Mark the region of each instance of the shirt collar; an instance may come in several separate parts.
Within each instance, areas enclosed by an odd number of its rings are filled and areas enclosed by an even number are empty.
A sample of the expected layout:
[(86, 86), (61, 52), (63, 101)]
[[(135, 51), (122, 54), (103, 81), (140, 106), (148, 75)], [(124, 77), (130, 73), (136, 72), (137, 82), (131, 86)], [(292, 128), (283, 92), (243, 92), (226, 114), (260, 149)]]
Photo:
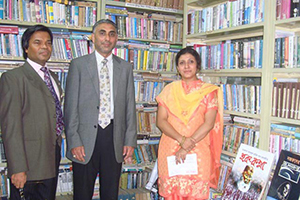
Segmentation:
[[(34, 68), (34, 70), (38, 72), (38, 70), (39, 72), (42, 67), (45, 67), (33, 61), (27, 57), (26, 61)], [(46, 68), (48, 66), (46, 65), (45, 65)]]
[[(96, 51), (95, 52), (97, 63), (98, 65), (101, 64), (102, 60), (105, 59), (103, 56)], [(111, 63), (112, 59), (112, 54), (110, 54), (106, 59), (108, 60), (108, 64)]]

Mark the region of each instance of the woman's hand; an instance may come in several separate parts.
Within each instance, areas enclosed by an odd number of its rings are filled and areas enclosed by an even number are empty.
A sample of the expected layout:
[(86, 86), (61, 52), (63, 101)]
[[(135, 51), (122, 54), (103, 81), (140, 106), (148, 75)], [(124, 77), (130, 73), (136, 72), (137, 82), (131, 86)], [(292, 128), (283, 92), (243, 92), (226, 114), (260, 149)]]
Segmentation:
[(176, 164), (179, 164), (177, 163), (181, 164), (181, 162), (184, 163), (184, 161), (186, 158), (187, 153), (188, 153), (185, 149), (181, 148), (176, 152), (175, 156)]
[(182, 145), (181, 143), (181, 147), (187, 151), (188, 152), (192, 150), (195, 146), (196, 145), (196, 141), (191, 137), (187, 137), (183, 143)]

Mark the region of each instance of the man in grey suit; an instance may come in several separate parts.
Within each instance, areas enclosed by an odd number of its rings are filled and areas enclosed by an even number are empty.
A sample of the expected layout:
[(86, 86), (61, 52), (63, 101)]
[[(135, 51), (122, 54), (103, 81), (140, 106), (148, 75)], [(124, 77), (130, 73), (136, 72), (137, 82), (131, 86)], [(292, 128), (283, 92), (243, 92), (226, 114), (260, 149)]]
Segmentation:
[[(67, 157), (73, 161), (74, 200), (87, 200), (92, 199), (95, 181), (98, 171), (100, 176), (100, 194), (101, 200), (114, 200), (118, 199), (118, 191), (120, 174), (123, 161), (130, 163), (134, 149), (137, 145), (135, 98), (132, 66), (129, 63), (111, 53), (116, 44), (118, 39), (117, 30), (115, 23), (107, 19), (102, 19), (95, 23), (92, 34), (92, 40), (95, 46), (95, 51), (91, 54), (72, 60), (70, 66), (66, 84), (65, 107), (65, 116), (67, 147)], [(107, 78), (107, 82), (105, 87), (100, 86)], [(107, 75), (103, 75), (103, 69), (108, 69)], [(108, 121), (103, 128), (102, 123), (108, 118)], [(103, 108), (105, 103), (109, 107)]]
[[(22, 192), (26, 199), (43, 199), (54, 200), (56, 192), (58, 169), (60, 158), (61, 134), (63, 130), (63, 122), (60, 102), (62, 95), (62, 91), (57, 76), (46, 68), (46, 63), (49, 59), (51, 55), (53, 37), (50, 29), (42, 25), (37, 25), (28, 28), (23, 34), (22, 39), (23, 56), (26, 60), (24, 65), (20, 67), (6, 72), (1, 76), (0, 83), (0, 118), (2, 135), (7, 159), (8, 175), (10, 179), (10, 200), (21, 199), (20, 192)], [(46, 83), (51, 83), (51, 91)]]

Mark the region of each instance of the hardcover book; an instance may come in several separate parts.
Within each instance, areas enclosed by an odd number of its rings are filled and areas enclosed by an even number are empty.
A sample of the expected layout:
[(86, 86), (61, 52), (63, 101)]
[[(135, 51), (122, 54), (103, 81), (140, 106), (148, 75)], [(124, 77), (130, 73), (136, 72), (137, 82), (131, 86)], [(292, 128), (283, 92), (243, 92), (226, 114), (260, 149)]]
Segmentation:
[(228, 181), (222, 196), (222, 200), (256, 200), (261, 199), (267, 183), (269, 179), (270, 172), (272, 168), (274, 160), (274, 154), (243, 144), (242, 143), (238, 151), (237, 156), (233, 165), (232, 170), (229, 176)]
[(280, 156), (276, 166), (274, 174), (271, 183), (269, 191), (268, 190), (267, 200), (296, 200), (300, 199), (300, 186), (299, 182), (300, 174), (300, 154), (297, 154), (289, 151), (283, 150), (281, 150)]

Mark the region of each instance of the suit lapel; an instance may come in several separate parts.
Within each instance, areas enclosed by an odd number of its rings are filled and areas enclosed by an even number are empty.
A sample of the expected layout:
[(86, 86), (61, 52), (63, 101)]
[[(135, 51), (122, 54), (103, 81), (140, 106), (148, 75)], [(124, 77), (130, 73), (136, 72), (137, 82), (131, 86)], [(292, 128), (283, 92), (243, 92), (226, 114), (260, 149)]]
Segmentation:
[(121, 70), (122, 70), (121, 67), (120, 62), (114, 54), (113, 56), (113, 87), (114, 99), (116, 99), (117, 91), (118, 87), (117, 87), (119, 83), (120, 79), (119, 76), (120, 78)]
[(86, 59), (87, 59), (85, 63), (88, 72), (93, 84), (97, 94), (100, 96), (99, 85), (99, 78), (97, 64), (95, 52), (94, 52), (86, 57)]
[(53, 97), (52, 96), (50, 91), (44, 82), (34, 69), (32, 68), (28, 62), (25, 62), (25, 64), (23, 66), (24, 73), (32, 84), (35, 87), (42, 91), (45, 95)]

